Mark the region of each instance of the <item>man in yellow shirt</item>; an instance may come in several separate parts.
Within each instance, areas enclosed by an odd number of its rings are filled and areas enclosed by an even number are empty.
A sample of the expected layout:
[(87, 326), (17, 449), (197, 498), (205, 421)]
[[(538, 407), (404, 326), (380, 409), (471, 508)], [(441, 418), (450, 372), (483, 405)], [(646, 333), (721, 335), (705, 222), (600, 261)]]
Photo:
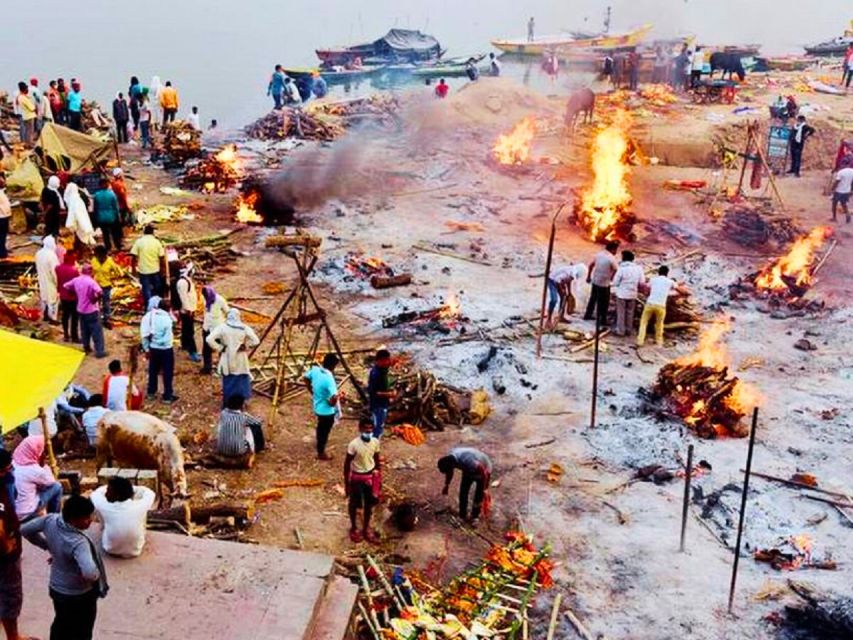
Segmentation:
[(133, 259), (133, 272), (138, 275), (143, 297), (143, 308), (147, 309), (149, 299), (154, 295), (162, 295), (162, 283), (160, 274), (161, 263), (165, 258), (165, 251), (162, 243), (154, 235), (154, 228), (150, 224), (145, 226), (142, 237), (138, 238), (133, 245), (130, 252)]
[(105, 328), (111, 328), (110, 320), (111, 314), (111, 292), (112, 288), (116, 282), (122, 275), (122, 270), (108, 254), (105, 245), (97, 245), (94, 250), (94, 256), (91, 261), (91, 265), (93, 269), (93, 277), (102, 290), (102, 323)]
[(15, 107), (21, 119), (20, 132), (20, 136), (21, 142), (29, 146), (33, 144), (37, 114), (35, 101), (29, 93), (29, 89), (26, 83), (20, 81), (18, 84), (19, 92), (15, 99)]
[(179, 101), (177, 92), (172, 86), (171, 81), (167, 81), (160, 94), (160, 105), (163, 110), (163, 121), (164, 125), (170, 122), (174, 122), (179, 106)]
[[(373, 437), (373, 423), (369, 420), (361, 420), (359, 426), (359, 436), (349, 443), (344, 464), (344, 483), (351, 526), (349, 535), (352, 542), (358, 543), (364, 540), (373, 543), (379, 542), (378, 533), (370, 528), (370, 522), (374, 506), (378, 503), (381, 496), (381, 473), (380, 440)], [(357, 526), (358, 509), (363, 509), (363, 526), (360, 532)]]

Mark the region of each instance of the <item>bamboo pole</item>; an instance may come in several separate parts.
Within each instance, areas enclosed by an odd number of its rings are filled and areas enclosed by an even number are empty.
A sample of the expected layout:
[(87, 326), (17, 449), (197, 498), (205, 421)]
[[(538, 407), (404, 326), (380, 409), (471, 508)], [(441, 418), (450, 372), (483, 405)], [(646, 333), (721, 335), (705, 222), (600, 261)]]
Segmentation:
[(551, 614), (546, 640), (553, 640), (554, 635), (556, 628), (559, 611), (563, 595), (562, 593), (558, 593), (555, 598)]
[(694, 445), (690, 444), (688, 448), (686, 468), (685, 482), (682, 513), (682, 519), (680, 541), (679, 551), (683, 553), (685, 549), (685, 542), (687, 518), (689, 509), (690, 491)]
[(755, 407), (753, 411), (752, 424), (750, 432), (744, 481), (735, 549), (728, 603), (728, 611), (731, 615), (733, 606), (742, 537), (748, 490), (754, 447), (758, 416), (758, 407)]
[[(550, 233), (546, 259), (543, 287), (539, 319), (539, 324), (537, 333), (536, 354), (537, 358), (541, 357), (541, 340), (544, 327), (549, 281), (556, 233), (556, 221), (565, 206), (563, 202), (552, 217)], [(558, 308), (558, 313), (562, 312)]]
[(596, 324), (595, 329), (594, 352), (592, 380), (591, 415), (590, 416), (590, 428), (595, 428), (596, 422), (597, 400), (598, 375), (600, 348), (600, 341), (601, 331), (600, 320), (601, 316), (598, 309), (596, 309)]

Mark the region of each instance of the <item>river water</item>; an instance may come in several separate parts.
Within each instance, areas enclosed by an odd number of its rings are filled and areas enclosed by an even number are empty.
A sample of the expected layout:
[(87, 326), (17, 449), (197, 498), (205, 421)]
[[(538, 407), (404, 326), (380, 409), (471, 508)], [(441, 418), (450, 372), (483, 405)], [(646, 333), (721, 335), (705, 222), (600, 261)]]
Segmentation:
[[(118, 91), (126, 91), (130, 75), (138, 75), (145, 86), (155, 74), (172, 81), (182, 97), (181, 113), (198, 104), (204, 124), (212, 118), (229, 127), (241, 126), (262, 114), (271, 106), (264, 90), (274, 63), (306, 67), (316, 64), (314, 48), (374, 39), (392, 27), (417, 28), (436, 36), (452, 57), (490, 51), (489, 39), (522, 35), (528, 16), (535, 16), (537, 34), (556, 33), (572, 29), (599, 30), (607, 4), (613, 5), (613, 30), (623, 30), (645, 22), (655, 23), (655, 36), (694, 34), (709, 43), (764, 43), (766, 53), (801, 52), (800, 45), (839, 36), (853, 15), (851, 0), (822, 0), (808, 5), (788, 0), (580, 0), (560, 3), (548, 0), (474, 2), (470, 0), (410, 0), (355, 2), (348, 0), (144, 0), (133, 2), (110, 0), (83, 0), (73, 3), (58, 0), (42, 0), (24, 11), (21, 4), (6, 9), (0, 44), (0, 88), (13, 92), (16, 82), (37, 75), (43, 82), (54, 77), (81, 78), (86, 96), (107, 105)], [(506, 62), (504, 72), (546, 92), (560, 89), (549, 85), (536, 65)], [(354, 90), (370, 90), (369, 83)]]

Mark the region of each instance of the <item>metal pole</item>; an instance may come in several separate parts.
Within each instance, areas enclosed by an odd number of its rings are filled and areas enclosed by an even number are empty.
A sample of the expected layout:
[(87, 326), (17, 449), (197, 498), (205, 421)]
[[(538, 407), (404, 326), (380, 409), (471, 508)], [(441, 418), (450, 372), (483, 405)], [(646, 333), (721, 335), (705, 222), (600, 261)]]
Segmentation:
[[(596, 424), (597, 394), (600, 345), (600, 340), (601, 328), (600, 324), (601, 312), (597, 304), (596, 309), (596, 319), (594, 345), (594, 354), (593, 369), (592, 390), (591, 407), (590, 428), (595, 428)], [(599, 299), (599, 304), (601, 303)]]
[(751, 468), (757, 423), (758, 415), (758, 407), (755, 407), (753, 413), (746, 465), (744, 473), (744, 481), (735, 550), (728, 604), (728, 611), (731, 615), (732, 612), (741, 544), (747, 497)]
[(694, 445), (690, 444), (688, 448), (686, 468), (685, 482), (683, 502), (681, 530), (679, 551), (684, 553), (685, 547), (686, 526), (689, 507), (690, 492), (692, 471), (692, 463), (693, 459)]
[(558, 209), (552, 218), (549, 242), (548, 247), (546, 261), (542, 295), (539, 324), (537, 333), (536, 354), (537, 358), (541, 357), (541, 341), (544, 328), (548, 289), (548, 285), (550, 274), (556, 231), (556, 223), (557, 219), (566, 204), (564, 202)]

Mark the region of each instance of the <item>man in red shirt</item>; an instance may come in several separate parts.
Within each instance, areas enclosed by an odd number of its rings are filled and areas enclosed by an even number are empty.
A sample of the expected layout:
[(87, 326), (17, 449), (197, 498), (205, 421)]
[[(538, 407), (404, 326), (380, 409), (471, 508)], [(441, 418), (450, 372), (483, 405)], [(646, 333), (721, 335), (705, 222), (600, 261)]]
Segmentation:
[(446, 83), (444, 78), (441, 78), (439, 82), (435, 88), (435, 93), (436, 97), (443, 99), (448, 95), (449, 87)]

